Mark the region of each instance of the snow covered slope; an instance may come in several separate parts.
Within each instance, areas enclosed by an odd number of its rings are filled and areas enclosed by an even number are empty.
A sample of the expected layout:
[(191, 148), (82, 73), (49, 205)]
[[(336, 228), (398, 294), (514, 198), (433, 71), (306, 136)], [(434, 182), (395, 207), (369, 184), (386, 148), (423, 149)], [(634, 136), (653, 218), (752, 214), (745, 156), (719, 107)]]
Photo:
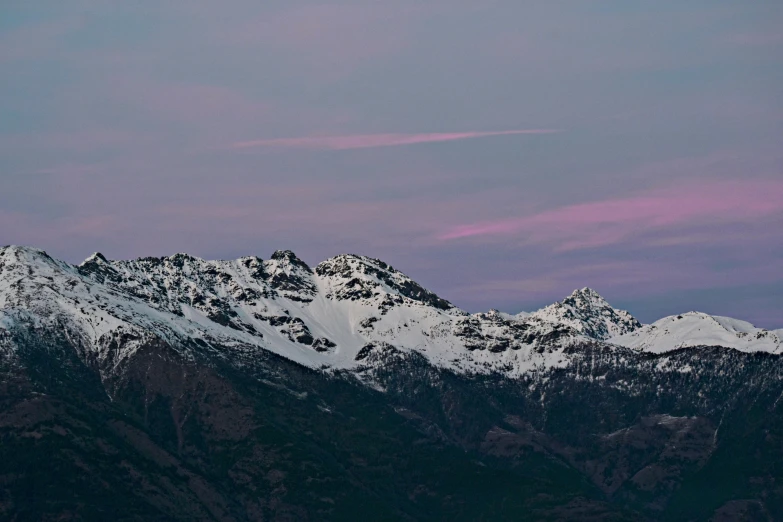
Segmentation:
[(781, 353), (781, 330), (771, 331), (758, 328), (747, 322), (739, 320), (697, 312), (690, 312), (680, 315), (666, 317), (632, 332), (609, 339), (611, 343), (653, 353), (662, 353), (680, 348), (704, 345), (729, 347), (744, 352), (765, 352), (777, 354)]

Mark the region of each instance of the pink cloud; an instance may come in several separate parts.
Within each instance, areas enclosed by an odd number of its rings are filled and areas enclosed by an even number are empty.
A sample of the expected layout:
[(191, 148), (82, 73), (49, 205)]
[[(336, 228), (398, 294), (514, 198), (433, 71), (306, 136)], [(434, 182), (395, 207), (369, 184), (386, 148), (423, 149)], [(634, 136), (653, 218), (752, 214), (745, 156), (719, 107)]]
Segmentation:
[(523, 237), (526, 243), (555, 243), (560, 251), (582, 249), (619, 243), (634, 235), (655, 231), (686, 228), (692, 226), (753, 220), (783, 212), (783, 181), (771, 180), (750, 180), (689, 183), (654, 191), (638, 196), (571, 205), (523, 217), (456, 226), (447, 230), (438, 236), (442, 241), (473, 237), (514, 235)]
[(395, 146), (452, 141), (493, 136), (531, 134), (552, 134), (560, 131), (552, 129), (527, 129), (521, 130), (478, 132), (401, 134), (397, 133), (356, 135), (267, 139), (239, 142), (232, 144), (229, 148), (236, 149), (243, 149), (260, 147), (310, 149), (315, 150), (341, 150)]

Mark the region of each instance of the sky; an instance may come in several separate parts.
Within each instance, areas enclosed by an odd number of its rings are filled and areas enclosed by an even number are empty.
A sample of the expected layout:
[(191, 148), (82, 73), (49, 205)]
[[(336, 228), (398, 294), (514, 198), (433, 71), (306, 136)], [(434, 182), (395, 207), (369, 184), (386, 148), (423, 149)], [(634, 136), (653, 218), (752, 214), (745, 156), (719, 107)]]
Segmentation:
[(227, 1), (3, 1), (0, 5), (0, 244), (32, 245), (74, 263), (97, 251), (116, 259), (187, 252), (204, 258), (269, 257), (275, 249), (292, 249), (311, 266), (338, 253), (355, 253), (382, 259), (468, 311), (537, 309), (587, 285), (644, 322), (691, 310), (736, 317), (766, 328), (783, 328), (783, 3), (778, 0), (563, 0)]

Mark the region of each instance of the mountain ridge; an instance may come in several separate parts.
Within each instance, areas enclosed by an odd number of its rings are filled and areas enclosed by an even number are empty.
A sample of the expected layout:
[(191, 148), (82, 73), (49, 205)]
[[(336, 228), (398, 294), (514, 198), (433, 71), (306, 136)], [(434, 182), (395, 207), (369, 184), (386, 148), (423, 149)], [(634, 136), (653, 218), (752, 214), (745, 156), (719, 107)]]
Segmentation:
[(206, 260), (180, 252), (171, 256), (112, 261), (97, 252), (76, 266), (54, 259), (41, 249), (11, 246), (0, 249), (0, 299), (3, 309), (14, 308), (10, 283), (12, 261), (17, 264), (16, 308), (40, 309), (42, 317), (68, 317), (100, 357), (109, 356), (108, 347), (121, 331), (137, 330), (139, 338), (152, 331), (166, 339), (214, 341), (246, 351), (267, 349), (308, 366), (341, 369), (357, 367), (359, 353), (373, 343), (390, 343), (399, 349), (420, 351), (434, 364), (460, 372), (503, 372), (512, 376), (562, 364), (564, 350), (578, 342), (595, 341), (661, 353), (682, 347), (714, 344), (744, 351), (781, 352), (780, 336), (774, 331), (752, 329), (764, 342), (749, 342), (747, 331), (724, 336), (724, 327), (718, 319), (702, 323), (721, 332), (703, 333), (688, 341), (682, 329), (659, 328), (659, 322), (644, 326), (627, 311), (615, 309), (594, 290), (585, 287), (535, 312), (513, 315), (493, 311), (471, 314), (452, 305), (381, 260), (345, 253), (328, 259), (311, 268), (290, 250), (276, 250), (268, 261), (254, 255), (231, 260)]
[[(361, 256), (337, 256), (312, 268), (288, 251), (277, 251), (269, 260), (252, 256), (209, 262), (187, 254), (113, 262), (96, 253), (77, 266), (60, 261), (37, 249), (0, 247), (0, 501), (0, 519), (83, 519), (340, 520), (373, 517), (391, 520), (701, 520), (782, 519), (783, 371), (777, 351), (747, 339), (771, 339), (778, 334), (727, 318), (685, 313), (645, 326), (586, 287), (532, 314), (465, 313), (381, 261)], [(695, 342), (682, 347), (683, 335)]]

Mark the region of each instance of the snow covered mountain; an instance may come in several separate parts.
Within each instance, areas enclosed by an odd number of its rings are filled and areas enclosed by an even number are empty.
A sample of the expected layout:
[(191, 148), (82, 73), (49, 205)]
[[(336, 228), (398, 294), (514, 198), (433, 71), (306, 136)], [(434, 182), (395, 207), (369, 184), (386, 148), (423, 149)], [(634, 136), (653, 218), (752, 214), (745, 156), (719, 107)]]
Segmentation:
[(700, 346), (723, 346), (750, 353), (761, 352), (780, 354), (782, 349), (781, 330), (771, 331), (758, 328), (747, 322), (726, 317), (714, 316), (698, 312), (690, 312), (675, 316), (669, 316), (631, 332), (616, 336), (608, 340), (612, 343), (646, 352), (661, 353), (681, 348)]
[(311, 268), (289, 251), (276, 251), (270, 260), (248, 257), (230, 261), (207, 261), (183, 254), (162, 258), (145, 258), (132, 261), (111, 261), (96, 253), (77, 267), (54, 259), (41, 250), (13, 246), (0, 249), (0, 305), (5, 323), (26, 322), (38, 325), (65, 324), (106, 368), (122, 360), (153, 335), (182, 347), (194, 342), (232, 347), (229, 357), (247, 355), (258, 349), (266, 349), (306, 366), (342, 369), (357, 367), (374, 347), (389, 344), (400, 350), (420, 352), (436, 365), (460, 371), (477, 372), (500, 371), (513, 375), (538, 367), (548, 367), (562, 362), (561, 350), (576, 340), (589, 339), (592, 332), (624, 331), (635, 321), (626, 314), (614, 311), (595, 294), (588, 303), (570, 300), (563, 320), (551, 313), (526, 317), (508, 317), (495, 312), (470, 315), (425, 289), (400, 272), (378, 260), (360, 256), (340, 255)]
[(379, 259), (341, 254), (311, 268), (290, 251), (276, 251), (269, 260), (252, 257), (211, 262), (184, 254), (116, 262), (96, 253), (78, 266), (56, 260), (39, 249), (0, 247), (0, 512), (5, 518), (111, 520), (352, 520), (372, 517), (391, 520), (481, 519), (594, 520), (687, 520), (782, 519), (783, 368), (780, 364), (780, 331), (766, 331), (732, 319), (689, 312), (645, 326), (586, 287), (534, 313), (466, 313)]
[(469, 315), (380, 260), (345, 254), (326, 260), (312, 269), (290, 251), (276, 251), (268, 261), (253, 256), (227, 261), (207, 261), (185, 254), (128, 261), (110, 261), (97, 252), (77, 267), (55, 259), (38, 249), (11, 246), (0, 249), (0, 329), (22, 324), (38, 327), (64, 327), (107, 373), (149, 340), (157, 337), (187, 352), (189, 345), (220, 346), (224, 357), (242, 360), (264, 349), (311, 368), (351, 369), (366, 366), (371, 351), (388, 349), (419, 353), (436, 366), (462, 373), (501, 373), (510, 377), (567, 364), (568, 348), (580, 342), (604, 342), (657, 353), (685, 346), (718, 345), (749, 351), (780, 352), (780, 336), (739, 321), (696, 314), (667, 318), (644, 327), (626, 311), (614, 309), (596, 291), (583, 287), (561, 301), (529, 314), (509, 315), (494, 311)]

